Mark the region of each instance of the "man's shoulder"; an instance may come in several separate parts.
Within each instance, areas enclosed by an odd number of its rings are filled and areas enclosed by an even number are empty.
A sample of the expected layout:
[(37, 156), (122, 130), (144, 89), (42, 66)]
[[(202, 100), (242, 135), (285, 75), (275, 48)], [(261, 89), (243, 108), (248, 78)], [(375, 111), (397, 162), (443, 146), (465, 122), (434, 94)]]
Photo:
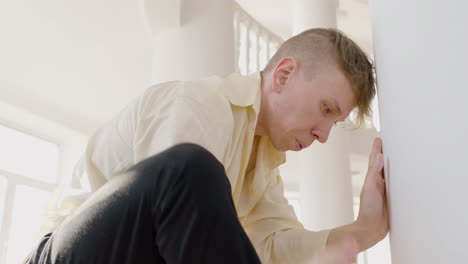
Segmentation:
[(179, 96), (185, 96), (197, 101), (204, 105), (209, 106), (225, 108), (229, 106), (229, 101), (224, 92), (223, 87), (224, 78), (217, 76), (212, 76), (207, 78), (198, 80), (188, 81), (183, 82), (181, 90)]
[(239, 106), (245, 106), (253, 104), (255, 99), (259, 95), (260, 87), (260, 78), (258, 73), (245, 76), (238, 73), (232, 73), (225, 77), (221, 77), (216, 75), (201, 79), (185, 81), (172, 81), (153, 85), (147, 89), (144, 96), (149, 97), (154, 100), (160, 99), (165, 100), (177, 97), (190, 97), (200, 102), (209, 104), (222, 102), (223, 103), (229, 102)]
[(228, 99), (222, 89), (222, 84), (224, 79), (218, 76), (213, 76), (204, 79), (187, 81), (174, 81), (163, 83), (153, 85), (146, 90), (142, 97), (142, 107), (146, 113), (152, 115), (160, 112), (165, 109), (169, 109), (175, 107), (181, 103), (185, 105), (189, 105), (197, 111), (202, 111), (214, 119), (223, 120), (227, 122), (232, 114), (232, 110)]
[(180, 97), (189, 97), (201, 102), (208, 102), (213, 99), (222, 100), (225, 98), (221, 88), (224, 79), (218, 76), (213, 76), (206, 78), (197, 80), (181, 81), (173, 81), (155, 84), (149, 87), (145, 92), (143, 96), (153, 100), (171, 100)]
[(260, 80), (259, 75), (253, 75), (245, 76), (237, 73), (233, 73), (225, 77), (215, 76), (208, 77), (203, 79), (187, 81), (175, 81), (157, 84), (149, 87), (142, 97), (143, 109), (152, 114), (158, 113), (158, 109), (167, 109), (172, 107), (174, 103), (183, 101), (191, 103), (198, 110), (202, 110), (207, 113), (215, 121), (223, 121), (224, 124), (229, 124), (233, 122), (233, 106), (240, 107), (247, 109), (254, 109), (258, 111), (260, 100)]

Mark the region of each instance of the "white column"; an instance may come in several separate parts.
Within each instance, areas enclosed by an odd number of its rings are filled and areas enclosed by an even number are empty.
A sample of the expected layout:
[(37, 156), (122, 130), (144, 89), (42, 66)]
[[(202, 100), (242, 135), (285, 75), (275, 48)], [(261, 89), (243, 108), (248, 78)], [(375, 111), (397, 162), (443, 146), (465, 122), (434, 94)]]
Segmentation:
[(343, 129), (334, 129), (327, 143), (323, 144), (316, 142), (309, 148), (300, 152), (300, 158), (302, 171), (301, 175), (300, 194), (302, 213), (305, 227), (314, 230), (327, 229), (350, 223), (354, 220), (353, 207), (353, 200), (352, 185), (347, 144), (346, 143)]
[[(297, 153), (287, 153), (287, 159), (289, 164), (282, 169), (282, 173), (285, 178), (294, 178), (300, 181), (299, 187), (302, 220), (306, 228), (316, 230), (331, 228), (350, 223), (354, 220), (351, 175), (349, 163), (349, 152), (346, 144), (343, 130), (339, 128), (334, 128), (326, 144), (320, 144), (317, 140), (310, 148)], [(294, 0), (294, 31), (298, 33), (308, 29), (317, 27), (336, 28), (336, 18), (337, 0)], [(300, 173), (299, 178), (295, 174)]]
[(336, 13), (338, 6), (338, 0), (293, 0), (292, 4), (293, 10), (293, 34), (295, 35), (305, 30), (312, 28), (322, 27), (327, 28), (336, 28), (337, 24)]
[(183, 80), (203, 78), (214, 74), (225, 75), (235, 71), (235, 46), (233, 26), (233, 20), (234, 4), (232, 0), (179, 0), (175, 1), (153, 0), (145, 0), (144, 5), (147, 22), (153, 36), (153, 63), (152, 76), (153, 82), (160, 82), (174, 80)]
[(378, 81), (381, 125), (386, 163), (387, 182), (391, 220), (390, 240), (393, 264), (411, 264), (468, 263), (468, 172), (466, 164), (468, 163), (468, 76), (467, 71), (468, 51), (467, 16), (468, 2), (459, 0), (436, 1), (432, 0), (416, 0), (412, 1), (398, 0), (373, 0), (370, 5), (373, 25), (374, 44)]

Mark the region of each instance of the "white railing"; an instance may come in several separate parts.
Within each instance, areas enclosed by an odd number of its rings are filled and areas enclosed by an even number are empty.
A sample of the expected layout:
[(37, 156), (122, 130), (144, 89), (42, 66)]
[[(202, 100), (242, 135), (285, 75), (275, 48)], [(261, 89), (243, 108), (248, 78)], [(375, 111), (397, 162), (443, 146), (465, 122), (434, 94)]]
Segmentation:
[(236, 46), (236, 63), (237, 65), (236, 70), (242, 74), (248, 74), (262, 70), (266, 65), (269, 60), (283, 42), (283, 39), (276, 35), (261, 24), (252, 17), (236, 3), (234, 18), (234, 27)]

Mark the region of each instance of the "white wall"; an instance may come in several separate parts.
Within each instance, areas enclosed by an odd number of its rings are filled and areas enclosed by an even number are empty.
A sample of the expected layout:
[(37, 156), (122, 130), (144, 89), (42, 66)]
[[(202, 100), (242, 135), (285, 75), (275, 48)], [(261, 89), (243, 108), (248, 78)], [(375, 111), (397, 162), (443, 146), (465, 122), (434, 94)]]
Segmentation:
[(110, 119), (125, 105), (149, 86), (151, 79), (151, 49), (150, 36), (145, 30), (143, 18), (138, 7), (138, 1), (89, 0), (71, 1), (49, 0), (15, 0), (13, 1), (0, 1), (0, 100), (22, 108), (50, 119), (87, 134), (91, 134), (101, 124)]
[(467, 198), (468, 174), (466, 170), (468, 142), (468, 76), (467, 72), (468, 48), (468, 2), (460, 0), (437, 1), (433, 0), (416, 0), (412, 1), (398, 0), (376, 0), (370, 2), (378, 80), (382, 135), (386, 163), (385, 169), (388, 190), (391, 221), (391, 242), (392, 264), (411, 264), (468, 263), (468, 207)]

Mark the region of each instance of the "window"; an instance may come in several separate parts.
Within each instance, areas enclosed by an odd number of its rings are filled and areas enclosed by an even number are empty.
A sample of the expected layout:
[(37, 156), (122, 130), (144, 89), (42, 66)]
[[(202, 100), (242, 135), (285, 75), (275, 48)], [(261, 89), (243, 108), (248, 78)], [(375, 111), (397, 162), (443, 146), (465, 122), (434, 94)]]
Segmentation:
[(0, 238), (0, 263), (20, 263), (35, 244), (38, 238), (37, 232), (44, 219), (44, 207), (59, 179), (59, 168), (60, 150), (58, 145), (47, 140), (27, 134), (15, 129), (0, 124), (0, 221), (1, 225)]
[(58, 147), (51, 143), (41, 139), (4, 126), (0, 126), (0, 156), (0, 169), (6, 171), (46, 183), (56, 183), (58, 172)]

